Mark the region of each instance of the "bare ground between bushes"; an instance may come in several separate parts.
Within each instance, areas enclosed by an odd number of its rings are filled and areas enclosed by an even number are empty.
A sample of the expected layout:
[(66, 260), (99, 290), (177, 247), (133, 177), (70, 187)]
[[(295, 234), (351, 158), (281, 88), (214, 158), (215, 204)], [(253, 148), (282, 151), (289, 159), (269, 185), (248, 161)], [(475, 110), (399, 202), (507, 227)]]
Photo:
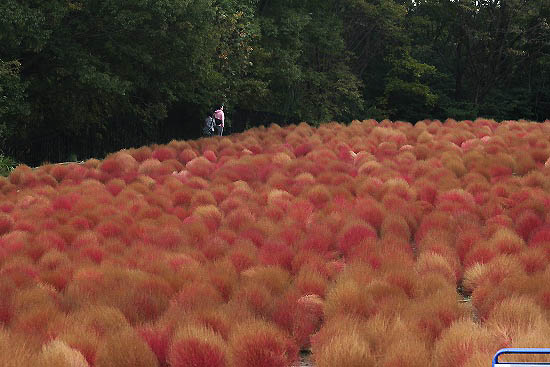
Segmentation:
[(300, 352), (300, 357), (298, 362), (291, 367), (314, 367), (313, 361), (311, 357), (311, 353), (309, 350), (305, 350)]
[(471, 296), (471, 294), (465, 291), (462, 285), (461, 281), (457, 287), (457, 293), (459, 296), (459, 302), (469, 304), (472, 314), (472, 319), (475, 323), (480, 324), (480, 321), (479, 316), (475, 307), (472, 303)]

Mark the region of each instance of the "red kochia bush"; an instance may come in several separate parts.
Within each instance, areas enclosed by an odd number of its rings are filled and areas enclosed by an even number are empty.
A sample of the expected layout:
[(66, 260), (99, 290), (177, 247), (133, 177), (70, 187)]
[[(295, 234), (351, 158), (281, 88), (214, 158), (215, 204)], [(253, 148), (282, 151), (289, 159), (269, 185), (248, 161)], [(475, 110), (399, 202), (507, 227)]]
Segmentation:
[(151, 176), (154, 175), (155, 171), (159, 169), (162, 165), (160, 161), (156, 159), (151, 158), (144, 161), (140, 163), (138, 170), (139, 173), (142, 174)]
[[(368, 338), (367, 324), (361, 320), (348, 316), (343, 316), (327, 321), (323, 326), (319, 332), (312, 337), (312, 347), (314, 360), (316, 365), (322, 367), (328, 367), (336, 365), (349, 367), (358, 366), (372, 367), (375, 363), (375, 359), (373, 355), (373, 351)], [(377, 335), (384, 335), (385, 328)]]
[(236, 366), (259, 367), (287, 367), (297, 360), (298, 354), (298, 349), (294, 343), (282, 332), (274, 326), (263, 321), (257, 321), (248, 321), (236, 326), (230, 337), (229, 342), (233, 357), (233, 364)]
[[(251, 252), (244, 249), (237, 249), (229, 252), (229, 259), (237, 271), (241, 272), (251, 267), (257, 263), (257, 259), (256, 252)], [(251, 244), (252, 248), (255, 246)]]
[(441, 333), (449, 327), (453, 323), (467, 316), (470, 313), (466, 306), (457, 302), (455, 286), (447, 288), (441, 289), (433, 294), (426, 296), (409, 306), (406, 311), (405, 317), (418, 335), (421, 338), (429, 345), (438, 339)]
[(463, 263), (465, 268), (469, 267), (476, 263), (484, 264), (490, 261), (498, 254), (497, 250), (492, 248), (489, 244), (485, 242), (481, 242), (472, 248), (465, 257)]
[(332, 196), (330, 190), (324, 185), (318, 184), (304, 190), (304, 195), (310, 202), (314, 204), (316, 208), (323, 208), (330, 200)]
[(455, 323), (442, 334), (440, 339), (436, 342), (432, 357), (432, 365), (435, 367), (444, 367), (451, 366), (464, 367), (469, 366), (468, 362), (476, 352), (491, 352), (491, 355), (503, 346), (502, 341), (497, 338), (496, 333), (493, 333), (485, 327), (481, 327), (472, 321), (464, 320)]
[(434, 230), (439, 230), (450, 233), (454, 233), (456, 221), (452, 216), (447, 213), (444, 213), (440, 211), (435, 211), (423, 217), (422, 221), (418, 229), (415, 234), (415, 239), (417, 243), (420, 243), (426, 235), (430, 232)]
[(183, 188), (181, 189), (176, 191), (172, 193), (172, 201), (174, 206), (186, 206), (190, 203), (191, 199), (193, 196), (193, 191), (188, 188)]
[(488, 236), (492, 236), (498, 231), (502, 229), (514, 229), (513, 221), (510, 217), (504, 214), (500, 214), (502, 215), (497, 215), (487, 219), (485, 223), (485, 232)]
[(513, 296), (504, 300), (495, 306), (491, 311), (488, 318), (485, 323), (488, 327), (497, 327), (500, 331), (505, 331), (507, 336), (511, 339), (515, 339), (517, 335), (523, 332), (527, 332), (535, 329), (546, 322), (543, 309), (530, 297), (520, 296)]
[(313, 223), (307, 228), (306, 232), (299, 243), (299, 247), (303, 250), (309, 251), (314, 251), (321, 254), (325, 254), (332, 246), (333, 236), (330, 230), (325, 226), (320, 223)]
[[(76, 164), (68, 164), (69, 170), (67, 174), (63, 183), (68, 184), (78, 184), (90, 176), (90, 172), (96, 171), (91, 171), (88, 167), (80, 165), (75, 163)], [(97, 179), (103, 182), (108, 179), (108, 174), (104, 172), (98, 170), (98, 175)]]
[(92, 245), (81, 249), (80, 254), (83, 258), (87, 258), (91, 259), (95, 263), (99, 264), (107, 254), (102, 248), (96, 245)]
[(214, 151), (210, 150), (205, 150), (203, 154), (205, 158), (206, 158), (211, 162), (215, 163), (217, 161), (217, 157)]
[(131, 323), (138, 323), (156, 319), (168, 306), (173, 290), (167, 282), (158, 276), (138, 270), (110, 265), (106, 266), (85, 268), (78, 271), (65, 290), (67, 304), (74, 308), (89, 304), (103, 304), (110, 305), (120, 310)]
[(432, 252), (427, 252), (420, 254), (416, 264), (415, 268), (421, 277), (426, 274), (433, 273), (439, 274), (451, 283), (449, 284), (456, 285), (457, 279), (456, 275), (451, 266), (443, 256), (436, 254)]
[(474, 209), (476, 205), (474, 198), (470, 193), (465, 191), (461, 189), (456, 189), (441, 193), (437, 197), (437, 202), (439, 206), (446, 202), (451, 202), (455, 204), (459, 204), (464, 210), (470, 211)]
[(157, 159), (162, 162), (167, 160), (176, 158), (177, 154), (175, 150), (169, 147), (165, 146), (161, 146), (153, 150), (151, 157), (155, 159)]
[(192, 214), (200, 217), (205, 223), (210, 230), (211, 231), (215, 231), (219, 226), (221, 222), (222, 218), (222, 214), (216, 206), (212, 205), (207, 205), (203, 206), (196, 207)]
[(262, 285), (255, 283), (249, 283), (242, 287), (233, 294), (234, 301), (245, 306), (246, 308), (259, 317), (270, 319), (273, 309), (274, 297), (270, 292), (268, 288)]
[(348, 254), (353, 248), (360, 245), (362, 241), (366, 240), (370, 238), (376, 238), (377, 236), (376, 232), (369, 224), (359, 222), (348, 225), (344, 228), (340, 234), (338, 242), (338, 247), (340, 251), (344, 254)]
[(290, 205), (289, 210), (287, 215), (296, 222), (304, 225), (305, 226), (311, 222), (311, 219), (314, 212), (315, 208), (309, 201), (305, 200), (299, 200), (294, 202)]
[(67, 174), (69, 170), (68, 166), (66, 165), (54, 165), (50, 172), (51, 175), (59, 182), (60, 182), (64, 179)]
[[(348, 315), (365, 319), (372, 317), (380, 311), (381, 306), (372, 294), (365, 291), (365, 287), (372, 282), (369, 273), (371, 268), (367, 265), (362, 265), (357, 267), (351, 268), (342, 274), (335, 284), (327, 290), (327, 294), (324, 305), (324, 310), (325, 318), (328, 319), (343, 315)], [(359, 275), (360, 270), (366, 270), (367, 272), (364, 271)]]
[(278, 237), (279, 239), (290, 246), (293, 246), (297, 242), (299, 237), (302, 232), (302, 225), (293, 221), (287, 221), (284, 226), (280, 233), (279, 231)]
[(131, 156), (138, 162), (142, 162), (146, 160), (151, 158), (152, 150), (150, 147), (146, 146), (137, 149), (133, 149), (128, 151)]
[(266, 236), (265, 231), (260, 228), (257, 226), (252, 226), (245, 229), (240, 233), (241, 237), (241, 238), (249, 240), (253, 242), (255, 246), (259, 248), (263, 246), (264, 241), (265, 243)]
[(72, 242), (72, 246), (75, 248), (81, 248), (87, 246), (99, 246), (99, 245), (102, 240), (102, 236), (101, 236), (96, 233), (92, 231), (85, 231), (83, 232), (82, 232), (74, 238)]
[(76, 193), (70, 193), (72, 194), (62, 195), (59, 196), (53, 200), (52, 205), (53, 209), (57, 211), (60, 210), (66, 210), (70, 211), (81, 196), (80, 194)]
[(550, 254), (547, 249), (537, 247), (535, 248), (531, 248), (524, 250), (519, 254), (518, 258), (524, 269), (528, 274), (531, 274), (545, 269), (550, 259)]
[(98, 224), (95, 230), (100, 234), (104, 236), (105, 238), (116, 237), (120, 236), (123, 231), (122, 226), (123, 225), (116, 222), (118, 221), (114, 221), (113, 218), (109, 218), (109, 219)]
[(550, 225), (545, 225), (532, 233), (529, 239), (529, 246), (535, 247), (540, 246), (550, 245)]
[(195, 191), (190, 201), (190, 207), (194, 209), (199, 206), (203, 206), (210, 205), (216, 206), (217, 204), (216, 200), (211, 192), (206, 190), (195, 190)]
[(16, 167), (10, 174), (8, 178), (11, 183), (18, 186), (29, 187), (34, 187), (37, 183), (37, 179), (36, 175), (30, 167), (23, 164)]
[(150, 348), (137, 334), (133, 329), (126, 329), (104, 339), (101, 343), (98, 349), (95, 364), (96, 367), (113, 367), (117, 366), (150, 367), (157, 367), (158, 363), (157, 358)]
[(14, 221), (9, 215), (2, 213), (0, 213), (0, 235), (4, 234), (8, 232), (12, 229), (14, 225)]
[(220, 294), (210, 283), (204, 282), (197, 282), (193, 281), (184, 285), (171, 301), (171, 307), (189, 311), (203, 309), (216, 306), (222, 303), (223, 300)]
[(229, 366), (229, 360), (226, 352), (227, 348), (225, 343), (220, 335), (205, 327), (197, 326), (188, 326), (177, 331), (174, 337), (174, 341), (170, 348), (168, 359), (170, 367), (193, 367), (197, 366), (212, 367), (225, 367)]
[(186, 164), (186, 169), (194, 175), (205, 178), (209, 176), (213, 172), (215, 168), (214, 164), (204, 157), (198, 157), (193, 159)]
[(230, 261), (226, 260), (221, 260), (217, 261), (212, 261), (212, 265), (208, 272), (208, 276), (211, 284), (219, 291), (224, 301), (228, 301), (232, 293), (234, 288), (238, 281), (238, 275), (237, 271), (235, 267)]
[(168, 225), (157, 229), (145, 237), (149, 241), (155, 246), (161, 249), (175, 249), (180, 245), (184, 243), (184, 237), (181, 231), (176, 224), (172, 226)]
[(466, 256), (471, 249), (478, 243), (482, 241), (481, 229), (477, 227), (473, 227), (461, 231), (458, 233), (455, 245), (456, 250), (459, 258), (461, 262), (464, 262)]
[(33, 233), (37, 231), (36, 220), (28, 219), (19, 219), (16, 223), (13, 229), (17, 231), (21, 231), (31, 233)]
[(300, 297), (294, 292), (289, 292), (276, 305), (272, 318), (275, 323), (284, 330), (291, 335), (300, 348), (306, 348), (310, 346), (310, 336), (316, 332), (321, 324), (323, 311), (322, 308), (322, 299), (318, 296), (313, 294)]
[(368, 198), (369, 199), (359, 199), (355, 204), (355, 213), (363, 220), (368, 223), (376, 229), (380, 230), (383, 221), (385, 216), (384, 208), (380, 203), (372, 199)]
[(392, 215), (390, 216), (386, 216), (381, 226), (380, 233), (382, 238), (389, 236), (391, 236), (402, 239), (405, 241), (409, 241), (411, 236), (411, 231), (407, 222), (402, 216), (398, 215)]
[(0, 202), (0, 211), (4, 212), (5, 213), (11, 213), (15, 207), (13, 203), (5, 201), (4, 202)]
[(301, 144), (294, 148), (294, 153), (296, 157), (304, 156), (310, 152), (313, 148), (312, 144), (311, 144), (307, 142), (302, 144)]
[(544, 223), (540, 218), (534, 211), (530, 210), (526, 210), (518, 216), (515, 222), (515, 227), (516, 231), (525, 241), (529, 241), (530, 236), (536, 228), (540, 227)]
[(430, 351), (426, 346), (426, 344), (419, 340), (413, 335), (408, 335), (394, 342), (389, 345), (380, 363), (380, 367), (422, 367), (430, 365)]
[(294, 257), (294, 252), (289, 246), (282, 242), (268, 241), (260, 248), (259, 256), (260, 260), (262, 264), (269, 265), (277, 265), (287, 270), (291, 270), (292, 266), (292, 261)]
[(120, 179), (115, 179), (111, 180), (105, 185), (107, 190), (108, 191), (114, 196), (116, 196), (124, 189), (125, 185), (126, 185), (124, 181)]
[(0, 280), (0, 291), (2, 295), (0, 298), (0, 326), (7, 325), (11, 320), (15, 311), (12, 298), (16, 291), (16, 284), (10, 279), (4, 278)]
[(106, 173), (112, 178), (119, 178), (123, 170), (122, 162), (113, 157), (111, 157), (102, 161), (101, 165), (100, 166), (100, 170)]
[(0, 238), (0, 249), (4, 250), (8, 255), (14, 255), (22, 251), (24, 247), (30, 243), (31, 236), (27, 233), (22, 231), (13, 231), (6, 234)]
[(165, 366), (167, 363), (167, 356), (169, 351), (169, 347), (171, 339), (171, 330), (166, 327), (164, 328), (148, 326), (141, 326), (136, 329), (137, 333), (149, 346), (153, 352), (156, 356), (161, 366)]
[(190, 318), (190, 322), (198, 325), (202, 325), (210, 329), (221, 336), (224, 340), (228, 339), (231, 329), (235, 322), (231, 315), (223, 308), (219, 308), (217, 309), (199, 311), (193, 314)]
[(43, 231), (30, 243), (25, 252), (32, 258), (36, 261), (45, 252), (52, 249), (56, 249), (60, 251), (64, 251), (67, 243), (65, 239), (55, 232), (53, 231)]
[(247, 207), (241, 207), (234, 210), (229, 214), (225, 217), (225, 221), (230, 229), (237, 231), (241, 230), (246, 227), (252, 224), (256, 219), (254, 215)]

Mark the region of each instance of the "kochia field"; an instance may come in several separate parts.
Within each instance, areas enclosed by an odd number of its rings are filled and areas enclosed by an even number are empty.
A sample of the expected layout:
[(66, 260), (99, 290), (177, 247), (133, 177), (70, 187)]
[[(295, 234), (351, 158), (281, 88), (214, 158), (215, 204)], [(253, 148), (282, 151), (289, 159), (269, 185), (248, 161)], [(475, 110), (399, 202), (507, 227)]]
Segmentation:
[(422, 121), (417, 123), (365, 120), (348, 124), (328, 123), (315, 128), (304, 123), (283, 127), (255, 128), (239, 134), (123, 150), (101, 159), (63, 165), (20, 166), (0, 182), (0, 366), (133, 367), (288, 367), (298, 363), (299, 350), (310, 350), (315, 365), (321, 367), (448, 367), (486, 367), (500, 347), (550, 347), (550, 122), (477, 120), (473, 121)]

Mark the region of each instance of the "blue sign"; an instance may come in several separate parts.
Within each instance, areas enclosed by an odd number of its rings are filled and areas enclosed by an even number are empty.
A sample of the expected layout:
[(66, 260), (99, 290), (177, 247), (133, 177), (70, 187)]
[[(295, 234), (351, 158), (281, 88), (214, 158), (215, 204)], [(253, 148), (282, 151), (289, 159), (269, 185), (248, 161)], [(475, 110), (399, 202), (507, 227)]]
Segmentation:
[(550, 356), (550, 348), (506, 348), (498, 351), (495, 355), (492, 362), (493, 367), (497, 366), (504, 367), (521, 367), (550, 366), (550, 362), (507, 362), (499, 363), (499, 357), (503, 355), (510, 354), (520, 354), (525, 355), (534, 354), (546, 354)]

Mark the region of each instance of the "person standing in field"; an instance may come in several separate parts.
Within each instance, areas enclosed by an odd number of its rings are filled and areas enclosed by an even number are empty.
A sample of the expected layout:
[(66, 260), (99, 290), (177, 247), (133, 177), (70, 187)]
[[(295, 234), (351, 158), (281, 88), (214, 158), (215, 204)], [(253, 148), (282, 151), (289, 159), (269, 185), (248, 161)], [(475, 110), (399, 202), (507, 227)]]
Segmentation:
[(217, 133), (221, 137), (223, 133), (224, 123), (224, 110), (223, 112), (224, 107), (222, 103), (219, 109), (218, 109), (214, 112), (214, 116)]

